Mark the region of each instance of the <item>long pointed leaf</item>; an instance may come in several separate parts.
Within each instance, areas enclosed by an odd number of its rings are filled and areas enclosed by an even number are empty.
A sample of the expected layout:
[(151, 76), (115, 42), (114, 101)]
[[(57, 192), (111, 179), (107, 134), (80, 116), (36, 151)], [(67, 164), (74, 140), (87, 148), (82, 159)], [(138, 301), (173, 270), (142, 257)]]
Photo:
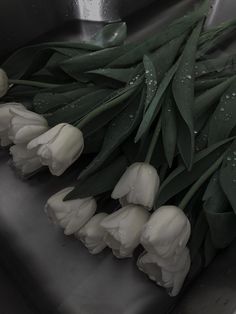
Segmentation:
[(197, 46), (203, 22), (201, 20), (195, 28), (192, 33), (188, 40), (184, 49), (180, 63), (173, 80), (172, 88), (177, 107), (182, 118), (182, 123), (180, 123), (180, 127), (178, 139), (178, 146), (182, 157), (187, 167), (191, 169), (192, 164), (193, 160), (194, 146), (194, 133), (193, 116), (194, 94), (194, 73), (195, 57), (197, 49)]

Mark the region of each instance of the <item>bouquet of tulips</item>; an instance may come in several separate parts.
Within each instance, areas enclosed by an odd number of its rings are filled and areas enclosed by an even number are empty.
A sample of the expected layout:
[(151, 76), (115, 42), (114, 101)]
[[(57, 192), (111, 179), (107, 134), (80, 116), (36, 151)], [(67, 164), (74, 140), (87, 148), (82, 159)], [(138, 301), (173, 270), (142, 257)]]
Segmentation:
[(48, 217), (64, 229), (65, 235), (75, 235), (94, 255), (109, 247), (117, 258), (127, 258), (132, 256), (137, 247), (143, 247), (143, 252), (137, 260), (137, 267), (160, 286), (165, 288), (172, 297), (179, 293), (195, 261), (200, 260), (202, 265), (208, 265), (218, 250), (227, 247), (236, 237), (236, 83), (235, 53), (218, 57), (217, 50), (236, 28), (236, 21), (228, 21), (210, 30), (204, 30), (204, 22), (209, 9), (209, 0), (204, 0), (194, 11), (176, 20), (159, 33), (140, 43), (125, 43), (126, 27), (124, 23), (108, 24), (88, 42), (49, 42), (23, 48), (14, 53), (0, 67), (0, 136), (1, 146), (9, 147), (13, 166), (20, 175), (27, 178), (48, 167), (52, 175), (61, 176), (78, 158), (86, 160), (86, 167), (78, 172), (78, 180), (75, 186), (66, 187), (50, 198), (45, 207)]

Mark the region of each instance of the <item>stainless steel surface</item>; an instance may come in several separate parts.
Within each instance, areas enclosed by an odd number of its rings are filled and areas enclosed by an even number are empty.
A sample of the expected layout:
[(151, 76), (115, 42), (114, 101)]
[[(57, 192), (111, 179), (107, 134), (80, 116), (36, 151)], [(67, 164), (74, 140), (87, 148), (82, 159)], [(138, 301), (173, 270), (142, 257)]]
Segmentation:
[(207, 20), (206, 25), (208, 28), (211, 27), (218, 25), (223, 22), (227, 20), (234, 19), (236, 19), (236, 1), (234, 0), (210, 0), (212, 1), (211, 10)]
[(78, 12), (78, 16), (81, 20), (98, 21), (104, 21), (108, 22), (115, 21), (119, 20), (127, 15), (136, 11), (143, 7), (145, 7), (156, 0), (138, 0), (140, 1), (132, 0), (77, 0)]

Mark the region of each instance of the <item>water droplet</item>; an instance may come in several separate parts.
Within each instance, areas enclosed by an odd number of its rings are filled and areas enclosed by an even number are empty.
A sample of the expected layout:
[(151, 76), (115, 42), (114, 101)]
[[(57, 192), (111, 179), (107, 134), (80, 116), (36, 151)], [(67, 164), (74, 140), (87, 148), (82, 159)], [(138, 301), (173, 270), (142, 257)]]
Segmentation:
[(228, 161), (231, 161), (232, 159), (229, 155), (227, 158)]
[(222, 107), (220, 109), (221, 112), (224, 112), (225, 109)]
[(194, 134), (198, 134), (198, 131), (194, 130)]
[(166, 110), (169, 112), (171, 112), (171, 109)]
[(189, 79), (192, 79), (192, 76), (190, 75), (185, 76)]
[(235, 97), (236, 95), (236, 93), (232, 93), (232, 96)]
[(135, 116), (131, 114), (130, 113), (129, 118), (133, 119), (134, 117)]
[(230, 96), (228, 95), (224, 96), (227, 98), (225, 99), (230, 99)]

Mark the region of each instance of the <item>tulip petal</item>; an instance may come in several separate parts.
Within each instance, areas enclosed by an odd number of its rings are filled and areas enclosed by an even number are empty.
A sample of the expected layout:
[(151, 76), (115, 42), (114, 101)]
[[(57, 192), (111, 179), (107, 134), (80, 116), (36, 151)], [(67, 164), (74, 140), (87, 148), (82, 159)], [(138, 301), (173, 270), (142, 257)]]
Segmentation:
[(65, 123), (61, 123), (50, 129), (45, 133), (44, 133), (38, 137), (34, 139), (29, 143), (27, 147), (28, 149), (32, 149), (37, 147), (40, 145), (47, 144), (55, 139), (60, 132), (62, 128), (67, 124)]

